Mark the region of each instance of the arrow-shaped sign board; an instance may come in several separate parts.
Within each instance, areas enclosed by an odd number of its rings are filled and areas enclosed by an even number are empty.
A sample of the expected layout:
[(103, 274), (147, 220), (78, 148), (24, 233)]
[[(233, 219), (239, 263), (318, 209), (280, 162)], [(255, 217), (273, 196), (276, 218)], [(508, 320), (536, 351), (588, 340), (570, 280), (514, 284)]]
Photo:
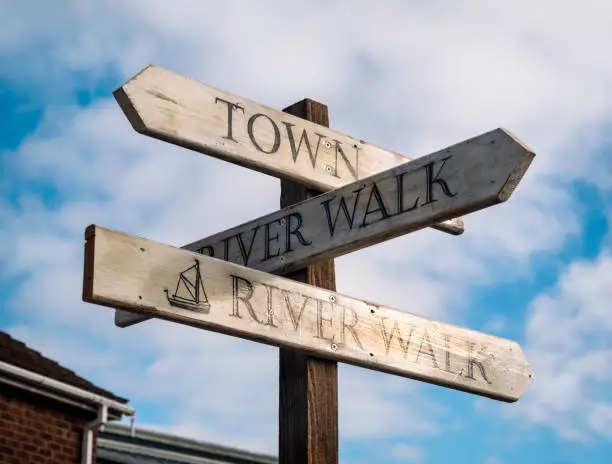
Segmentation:
[[(236, 96), (187, 78), (151, 64), (114, 92), (114, 96), (134, 129), (141, 133), (230, 162), (278, 177), (288, 178), (320, 191), (328, 191), (409, 161), (407, 157), (308, 121)], [(463, 233), (463, 221), (459, 218), (432, 225), (434, 228), (456, 235)]]
[[(503, 202), (508, 199), (534, 157), (533, 152), (502, 128), (492, 131), (361, 180), (185, 246), (189, 250), (268, 272), (283, 274), (320, 259), (339, 256), (419, 229), (454, 216), (466, 214)], [(125, 326), (144, 320), (143, 316), (117, 314), (116, 325)]]
[(517, 401), (532, 381), (533, 373), (520, 347), (516, 342), (420, 317), (242, 266), (96, 226), (89, 226), (86, 231), (85, 265), (83, 299), (88, 302), (127, 310), (276, 346), (303, 350), (316, 356), (415, 379), (508, 402)]

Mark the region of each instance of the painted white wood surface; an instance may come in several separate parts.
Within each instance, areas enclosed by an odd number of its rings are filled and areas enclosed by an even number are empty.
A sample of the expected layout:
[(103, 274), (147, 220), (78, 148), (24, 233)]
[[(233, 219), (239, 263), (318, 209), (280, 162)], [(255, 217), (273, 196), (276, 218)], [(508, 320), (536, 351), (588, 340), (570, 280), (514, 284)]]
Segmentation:
[[(202, 153), (278, 177), (289, 178), (320, 191), (331, 190), (406, 162), (409, 158), (325, 127), (228, 93), (151, 64), (114, 92), (115, 98), (133, 127), (137, 132)], [(462, 218), (451, 219), (431, 227), (455, 235), (461, 234), (464, 229)]]
[[(502, 128), (492, 131), (329, 192), (187, 245), (183, 248), (264, 271), (282, 274), (298, 269), (317, 260), (338, 256), (415, 231), (450, 217), (466, 214), (506, 201), (524, 174), (534, 156), (533, 152)], [(116, 317), (116, 324), (123, 327), (145, 320), (142, 316), (120, 315)]]
[(97, 226), (90, 226), (86, 231), (86, 242), (83, 299), (88, 302), (113, 307), (121, 307), (130, 311), (272, 345), (304, 350), (316, 356), (402, 376), (509, 402), (518, 400), (533, 380), (533, 373), (519, 345), (515, 342), (396, 310), (231, 263)]

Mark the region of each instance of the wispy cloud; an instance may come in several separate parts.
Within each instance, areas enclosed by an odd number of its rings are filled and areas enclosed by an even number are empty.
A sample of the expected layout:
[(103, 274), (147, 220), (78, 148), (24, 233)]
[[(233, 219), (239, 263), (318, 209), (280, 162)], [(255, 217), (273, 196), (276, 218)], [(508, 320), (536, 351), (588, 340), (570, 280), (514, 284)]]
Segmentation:
[(422, 462), (423, 457), (423, 453), (419, 447), (412, 445), (404, 443), (396, 443), (391, 449), (391, 456), (394, 461), (409, 463), (418, 463)]
[(526, 328), (526, 351), (537, 373), (538, 388), (533, 389), (516, 408), (508, 408), (507, 414), (518, 415), (530, 422), (537, 424), (545, 423), (555, 428), (566, 438), (583, 441), (593, 441), (593, 434), (608, 435), (607, 427), (610, 423), (610, 406), (608, 393), (612, 385), (612, 375), (607, 367), (612, 361), (612, 351), (609, 346), (612, 323), (608, 302), (612, 296), (612, 288), (609, 284), (609, 277), (612, 272), (612, 260), (608, 253), (603, 253), (595, 262), (574, 262), (560, 278), (555, 288), (545, 292), (533, 302)]

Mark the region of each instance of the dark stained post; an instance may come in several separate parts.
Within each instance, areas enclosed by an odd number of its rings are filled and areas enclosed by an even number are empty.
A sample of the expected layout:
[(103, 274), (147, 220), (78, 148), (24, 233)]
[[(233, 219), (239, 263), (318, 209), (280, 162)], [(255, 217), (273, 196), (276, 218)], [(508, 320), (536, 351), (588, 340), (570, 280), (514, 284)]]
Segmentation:
[[(279, 383), (279, 464), (338, 464), (338, 396), (337, 363), (311, 357), (301, 352), (280, 348)], [(332, 290), (336, 290), (334, 260), (323, 261), (287, 275), (291, 279)], [(329, 127), (328, 111), (327, 106), (309, 99), (305, 99), (284, 109), (288, 113), (325, 126)], [(312, 191), (298, 183), (282, 179), (280, 204), (281, 208), (294, 204), (321, 193)]]

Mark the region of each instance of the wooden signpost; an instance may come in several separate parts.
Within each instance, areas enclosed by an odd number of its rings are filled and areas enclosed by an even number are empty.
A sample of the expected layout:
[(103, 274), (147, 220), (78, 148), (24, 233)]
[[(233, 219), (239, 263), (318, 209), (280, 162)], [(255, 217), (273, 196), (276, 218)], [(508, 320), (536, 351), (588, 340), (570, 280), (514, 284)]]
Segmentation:
[(86, 236), (83, 300), (117, 309), (115, 324), (124, 327), (153, 317), (279, 346), (279, 463), (338, 464), (337, 361), (411, 378), (507, 402), (517, 401), (533, 380), (533, 373), (518, 343), (348, 297), (336, 292), (333, 258), (428, 226), (457, 236), (464, 231), (461, 216), (508, 200), (534, 158), (533, 152), (508, 132), (500, 128), (414, 160), (329, 129), (326, 106), (306, 99), (281, 112), (202, 84), (151, 65), (113, 93), (131, 124), (140, 133), (281, 178), (281, 210), (179, 248), (95, 226), (87, 227)]
[(268, 344), (305, 351), (319, 357), (348, 363), (375, 370), (391, 373), (509, 402), (517, 401), (530, 383), (533, 375), (519, 345), (515, 342), (454, 326), (356, 299), (334, 292), (148, 240), (91, 225), (86, 231), (85, 274), (83, 299), (96, 304), (121, 307), (128, 310)]
[[(311, 356), (305, 352), (281, 347), (279, 351), (278, 456), (279, 462), (300, 464), (338, 462), (338, 371), (336, 362)], [(336, 290), (335, 271), (335, 264), (332, 258), (311, 264), (302, 269), (287, 276), (297, 281), (334, 291)], [(323, 126), (329, 127), (328, 111), (326, 106), (307, 98), (286, 108), (283, 111)], [(316, 191), (309, 190), (301, 184), (287, 179), (281, 179), (280, 208), (287, 207), (316, 195)]]

